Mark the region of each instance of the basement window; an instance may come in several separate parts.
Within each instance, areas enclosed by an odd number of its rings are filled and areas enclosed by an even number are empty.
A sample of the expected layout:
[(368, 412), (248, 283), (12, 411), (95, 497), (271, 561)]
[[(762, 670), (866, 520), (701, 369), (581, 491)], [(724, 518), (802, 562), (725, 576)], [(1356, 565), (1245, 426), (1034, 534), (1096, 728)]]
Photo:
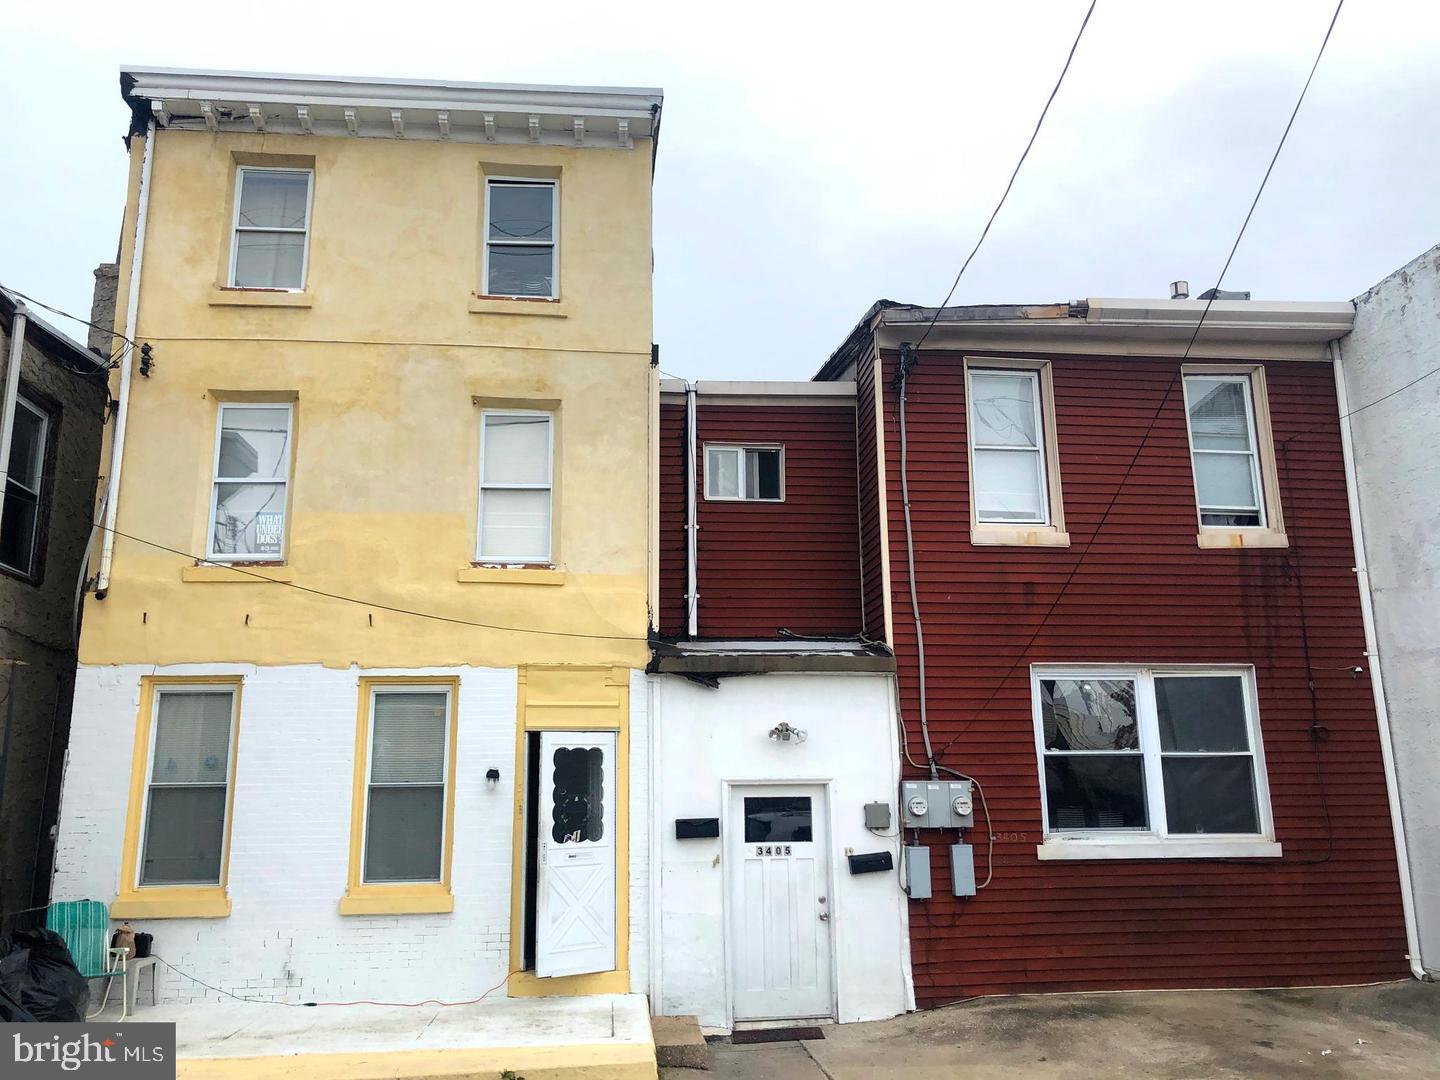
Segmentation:
[(1131, 858), (1276, 854), (1256, 711), (1253, 675), (1250, 669), (1105, 667), (1080, 669), (1036, 668), (1031, 675), (1045, 823), (1041, 858)]
[(784, 447), (721, 446), (707, 444), (705, 448), (705, 497), (707, 501), (757, 501), (780, 502), (784, 500)]

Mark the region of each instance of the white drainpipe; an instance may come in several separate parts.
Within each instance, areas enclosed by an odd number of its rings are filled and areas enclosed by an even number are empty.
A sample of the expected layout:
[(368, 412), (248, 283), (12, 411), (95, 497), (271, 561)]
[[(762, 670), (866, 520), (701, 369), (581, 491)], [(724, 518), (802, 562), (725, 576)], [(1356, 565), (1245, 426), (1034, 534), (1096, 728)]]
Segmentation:
[(105, 495), (101, 561), (96, 584), (96, 600), (103, 600), (107, 594), (115, 545), (115, 528), (118, 516), (118, 500), (127, 424), (134, 351), (129, 345), (135, 338), (144, 250), (156, 127), (152, 119), (147, 128), (142, 159), (134, 244), (130, 271), (124, 334), (127, 340), (122, 351), (120, 386), (112, 442), (110, 466)]
[(0, 518), (3, 518), (5, 495), (8, 484), (8, 466), (11, 450), (14, 420), (17, 405), (18, 387), (28, 317), (27, 308), (16, 298), (12, 321), (7, 371), (4, 389), (3, 407), (0, 407)]
[(1351, 521), (1356, 575), (1359, 588), (1367, 659), (1378, 726), (1400, 881), (1402, 906), (1406, 930), (1408, 958), (1412, 974), (1418, 979), (1425, 979), (1426, 975), (1420, 951), (1418, 927), (1405, 828), (1396, 773), (1393, 740), (1384, 689), (1364, 539), (1351, 427), (1348, 415), (1350, 409), (1344, 375), (1340, 342), (1336, 340), (1330, 343), (1339, 414), (1343, 418), (1340, 427), (1349, 511)]
[(686, 382), (687, 466), (686, 496), (687, 566), (687, 636), (693, 639), (698, 636), (698, 582), (697, 563), (698, 555), (697, 534), (698, 530), (697, 515), (697, 390), (695, 382)]

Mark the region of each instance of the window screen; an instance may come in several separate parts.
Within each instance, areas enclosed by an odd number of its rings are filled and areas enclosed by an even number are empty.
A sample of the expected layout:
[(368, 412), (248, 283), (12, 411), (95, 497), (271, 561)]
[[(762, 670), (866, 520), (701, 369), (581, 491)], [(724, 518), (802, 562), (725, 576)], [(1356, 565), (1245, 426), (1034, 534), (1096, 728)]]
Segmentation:
[(232, 690), (156, 690), (144, 841), (141, 858), (140, 885), (184, 885), (219, 884), (221, 872), (229, 774), (230, 740), (234, 696)]
[(313, 175), (307, 170), (241, 168), (237, 177), (235, 229), (233, 241), (231, 286), (244, 288), (302, 289), (305, 281), (311, 180)]
[(449, 698), (446, 692), (420, 691), (384, 691), (371, 694), (371, 734), (363, 881), (368, 883), (442, 880), (442, 867), (449, 714)]

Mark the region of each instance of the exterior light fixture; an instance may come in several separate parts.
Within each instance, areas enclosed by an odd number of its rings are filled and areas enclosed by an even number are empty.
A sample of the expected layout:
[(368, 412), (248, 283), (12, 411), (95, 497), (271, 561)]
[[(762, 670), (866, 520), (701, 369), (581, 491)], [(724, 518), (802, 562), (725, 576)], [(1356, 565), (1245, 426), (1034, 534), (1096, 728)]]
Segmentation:
[(793, 742), (797, 743), (806, 741), (807, 733), (803, 730), (794, 727), (787, 722), (782, 722), (769, 730), (768, 736), (771, 741), (788, 743)]

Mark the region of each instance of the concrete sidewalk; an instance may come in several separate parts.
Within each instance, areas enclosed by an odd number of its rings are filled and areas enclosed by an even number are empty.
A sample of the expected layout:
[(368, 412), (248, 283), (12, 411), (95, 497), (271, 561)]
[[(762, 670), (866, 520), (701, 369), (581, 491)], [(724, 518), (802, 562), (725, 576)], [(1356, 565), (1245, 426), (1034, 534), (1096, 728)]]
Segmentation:
[(1043, 1078), (1142, 1077), (1184, 1078), (1395, 1077), (1440, 1076), (1440, 985), (1409, 981), (1364, 988), (1072, 995), (987, 999), (875, 1023), (827, 1027), (824, 1041), (737, 1046), (715, 1043), (713, 1071), (663, 1070), (663, 1080), (868, 1080), (892, 1076), (915, 1080), (952, 1080), (956, 1077)]

